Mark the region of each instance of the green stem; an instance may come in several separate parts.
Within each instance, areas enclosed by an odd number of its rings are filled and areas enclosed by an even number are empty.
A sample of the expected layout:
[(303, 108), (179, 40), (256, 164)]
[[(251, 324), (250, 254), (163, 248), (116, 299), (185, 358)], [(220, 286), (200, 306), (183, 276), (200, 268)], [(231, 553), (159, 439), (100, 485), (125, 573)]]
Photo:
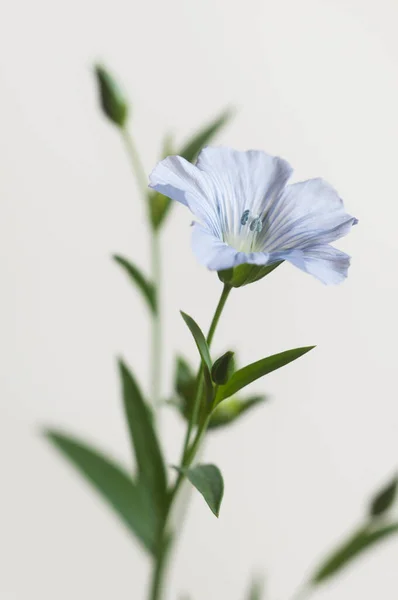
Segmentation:
[[(160, 600), (162, 592), (162, 584), (165, 567), (165, 563), (170, 543), (167, 543), (167, 525), (174, 502), (180, 488), (184, 480), (184, 476), (180, 470), (176, 482), (170, 491), (164, 518), (159, 533), (158, 549), (154, 561), (154, 566), (149, 596), (149, 600)], [(187, 427), (187, 431), (184, 443), (180, 466), (187, 469), (192, 463), (196, 455), (210, 419), (210, 414), (205, 418), (199, 426), (192, 444), (190, 445), (191, 434), (194, 426), (197, 421), (200, 409), (200, 402), (202, 395), (203, 387), (203, 371), (200, 367), (197, 380), (197, 388), (194, 405), (190, 420)], [(225, 284), (211, 323), (207, 337), (207, 342), (210, 347), (211, 343), (222, 312), (229, 294), (232, 288)]]
[[(145, 170), (141, 161), (139, 153), (136, 146), (133, 138), (130, 133), (125, 126), (121, 131), (122, 135), (126, 148), (127, 154), (129, 155), (134, 173), (141, 192), (144, 199), (146, 200), (148, 193), (148, 178)], [(149, 209), (149, 202), (148, 205), (148, 211)]]
[(152, 369), (150, 383), (150, 396), (153, 406), (157, 407), (160, 403), (161, 367), (161, 313), (160, 306), (161, 270), (159, 232), (153, 227), (151, 218), (150, 207), (148, 197), (148, 179), (133, 138), (125, 126), (121, 131), (122, 135), (140, 191), (145, 202), (148, 213), (148, 220), (150, 224), (151, 236), (150, 253), (151, 251), (151, 274), (156, 296), (156, 311), (153, 317), (152, 325), (151, 364)]
[[(196, 393), (191, 416), (188, 425), (184, 443), (181, 461), (182, 463), (188, 448), (193, 428), (197, 422), (200, 410), (200, 403), (203, 391), (203, 368), (201, 364), (197, 377)], [(214, 335), (217, 326), (222, 312), (230, 292), (232, 288), (228, 284), (224, 284), (223, 290), (221, 295), (212, 320), (207, 337), (207, 343), (210, 348)]]
[(156, 311), (153, 316), (152, 325), (152, 337), (151, 360), (152, 373), (151, 374), (151, 397), (153, 406), (158, 407), (160, 404), (160, 387), (162, 371), (161, 368), (162, 346), (162, 332), (161, 309), (161, 272), (160, 251), (159, 234), (157, 230), (152, 229), (151, 244), (151, 258), (152, 280), (155, 289), (156, 297)]

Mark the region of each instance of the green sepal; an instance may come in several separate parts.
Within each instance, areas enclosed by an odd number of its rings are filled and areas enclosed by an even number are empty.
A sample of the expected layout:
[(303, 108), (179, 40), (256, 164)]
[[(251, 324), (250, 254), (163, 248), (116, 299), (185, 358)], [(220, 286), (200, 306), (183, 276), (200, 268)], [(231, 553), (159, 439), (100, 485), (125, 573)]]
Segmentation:
[(235, 365), (234, 358), (234, 352), (228, 351), (217, 359), (214, 363), (211, 370), (211, 374), (213, 382), (218, 385), (225, 385), (233, 374)]
[(280, 261), (271, 265), (262, 266), (249, 264), (243, 264), (233, 268), (221, 271), (218, 271), (218, 276), (221, 281), (228, 284), (232, 287), (237, 288), (253, 283), (263, 278), (277, 268), (284, 261)]
[(220, 403), (212, 413), (208, 427), (209, 430), (215, 430), (224, 427), (233, 423), (256, 406), (263, 403), (268, 400), (268, 396), (254, 396), (242, 400), (238, 398), (230, 398)]
[(369, 512), (371, 518), (378, 517), (385, 514), (391, 507), (395, 500), (397, 493), (398, 481), (398, 477), (396, 474), (393, 479), (382, 489), (377, 493), (371, 502)]
[(123, 93), (114, 78), (104, 66), (100, 65), (95, 65), (95, 72), (97, 79), (100, 103), (103, 111), (109, 120), (122, 129), (127, 121), (128, 113), (128, 103)]
[(202, 495), (211, 510), (216, 517), (218, 517), (224, 490), (224, 484), (222, 475), (219, 469), (215, 465), (209, 464), (200, 464), (188, 469), (186, 468), (173, 467), (179, 472), (183, 474)]

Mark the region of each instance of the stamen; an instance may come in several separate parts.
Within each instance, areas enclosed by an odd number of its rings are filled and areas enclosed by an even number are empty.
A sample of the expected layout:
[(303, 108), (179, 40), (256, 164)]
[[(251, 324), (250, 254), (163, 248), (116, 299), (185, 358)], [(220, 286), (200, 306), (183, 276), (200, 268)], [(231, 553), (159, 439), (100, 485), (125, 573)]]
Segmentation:
[(244, 226), (247, 224), (249, 218), (250, 212), (250, 210), (246, 209), (243, 213), (241, 219), (241, 225)]
[(257, 218), (253, 219), (250, 225), (250, 229), (251, 231), (259, 233), (262, 230), (263, 226), (261, 219), (259, 217), (255, 217)]

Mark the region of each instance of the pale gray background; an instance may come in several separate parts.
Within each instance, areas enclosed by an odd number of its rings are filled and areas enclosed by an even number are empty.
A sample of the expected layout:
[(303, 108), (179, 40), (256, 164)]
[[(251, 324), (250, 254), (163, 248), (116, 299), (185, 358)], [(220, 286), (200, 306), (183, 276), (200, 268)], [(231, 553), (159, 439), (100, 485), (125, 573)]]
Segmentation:
[[(148, 267), (148, 241), (143, 212), (118, 133), (100, 116), (90, 67), (95, 59), (104, 59), (122, 79), (134, 105), (132, 127), (149, 172), (157, 159), (160, 137), (171, 128), (179, 139), (228, 104), (238, 106), (237, 117), (219, 141), (240, 149), (260, 148), (287, 158), (295, 168), (295, 179), (322, 176), (336, 186), (360, 224), (339, 246), (354, 256), (348, 282), (330, 289), (286, 264), (260, 283), (233, 293), (214, 342), (216, 351), (239, 346), (241, 363), (298, 345), (318, 344), (316, 351), (252, 388), (271, 393), (274, 399), (236, 427), (211, 438), (205, 457), (221, 466), (227, 487), (220, 520), (214, 519), (200, 497), (195, 497), (173, 569), (169, 600), (176, 600), (181, 591), (191, 591), (193, 600), (241, 599), (252, 571), (265, 572), (270, 599), (287, 600), (318, 558), (358, 522), (371, 493), (392, 473), (398, 458), (397, 360), (398, 250), (397, 222), (398, 54), (396, 0), (291, 0), (109, 1), (71, 0), (67, 2), (14, 0), (3, 3), (0, 25), (0, 98), (1, 389), (0, 600), (143, 599), (149, 563), (107, 509), (39, 437), (40, 424), (61, 425), (91, 439), (122, 459), (130, 458), (121, 409), (114, 355), (123, 354), (146, 384), (149, 324), (141, 299), (109, 259), (110, 252), (122, 252)], [(169, 373), (176, 349), (195, 359), (195, 349), (177, 310), (184, 309), (206, 328), (220, 290), (219, 280), (196, 263), (189, 249), (189, 214), (178, 206), (164, 229), (166, 340), (165, 370)], [(316, 597), (320, 600), (393, 600), (398, 594), (397, 541), (393, 541), (359, 563)], [(176, 417), (164, 415), (163, 426), (169, 461), (175, 460), (183, 428)], [(170, 390), (170, 375), (163, 383), (164, 394)]]

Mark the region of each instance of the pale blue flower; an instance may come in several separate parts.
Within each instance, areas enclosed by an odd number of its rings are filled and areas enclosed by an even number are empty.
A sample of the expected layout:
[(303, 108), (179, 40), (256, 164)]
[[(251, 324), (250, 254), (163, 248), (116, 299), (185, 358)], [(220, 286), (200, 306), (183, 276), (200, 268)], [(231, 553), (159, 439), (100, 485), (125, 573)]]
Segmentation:
[(358, 220), (345, 212), (343, 203), (334, 188), (321, 179), (313, 179), (299, 183), (286, 185), (293, 171), (286, 161), (259, 151), (240, 152), (229, 148), (207, 147), (201, 151), (195, 166), (178, 156), (170, 156), (158, 163), (150, 176), (150, 187), (188, 207), (197, 219), (193, 228), (193, 250), (199, 261), (210, 269), (220, 271), (246, 263), (258, 265), (270, 265), (285, 260), (327, 284), (340, 283), (346, 276), (351, 258), (347, 255), (329, 244), (347, 234)]

